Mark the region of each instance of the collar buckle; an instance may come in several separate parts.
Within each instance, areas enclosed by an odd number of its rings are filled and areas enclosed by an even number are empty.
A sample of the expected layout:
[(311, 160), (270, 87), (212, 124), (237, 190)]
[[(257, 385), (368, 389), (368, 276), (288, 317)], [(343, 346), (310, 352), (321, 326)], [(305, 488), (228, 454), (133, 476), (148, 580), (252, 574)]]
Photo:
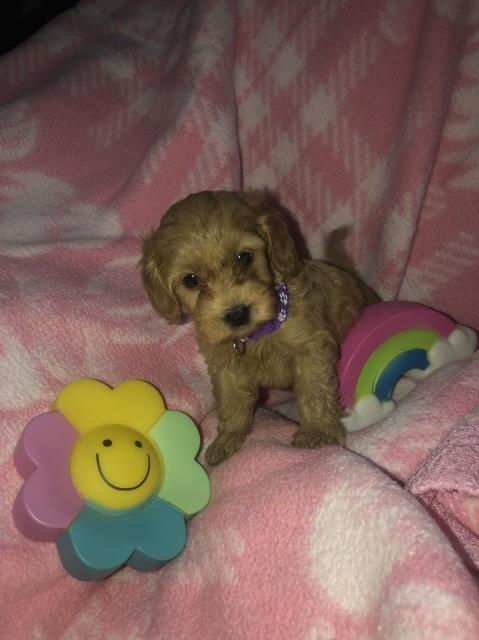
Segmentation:
[(233, 347), (236, 354), (241, 356), (245, 353), (246, 345), (246, 341), (243, 339), (236, 339), (236, 337), (233, 341)]

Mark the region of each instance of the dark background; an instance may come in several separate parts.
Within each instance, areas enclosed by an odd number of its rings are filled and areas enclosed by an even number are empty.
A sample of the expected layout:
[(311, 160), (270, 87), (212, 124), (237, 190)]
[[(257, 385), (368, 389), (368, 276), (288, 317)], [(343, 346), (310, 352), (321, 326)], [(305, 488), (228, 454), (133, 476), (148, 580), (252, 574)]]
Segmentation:
[(58, 14), (74, 6), (80, 0), (2, 0), (0, 6), (0, 55), (4, 54), (23, 41)]

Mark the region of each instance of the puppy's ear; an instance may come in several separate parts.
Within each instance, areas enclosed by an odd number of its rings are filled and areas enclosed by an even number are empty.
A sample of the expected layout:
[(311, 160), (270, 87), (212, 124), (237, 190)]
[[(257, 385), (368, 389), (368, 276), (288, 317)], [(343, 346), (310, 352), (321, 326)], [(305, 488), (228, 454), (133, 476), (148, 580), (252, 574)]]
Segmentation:
[(260, 234), (267, 243), (268, 256), (275, 275), (285, 278), (296, 274), (299, 270), (301, 265), (293, 240), (285, 222), (281, 215), (275, 211), (272, 210), (259, 216)]
[(143, 282), (150, 301), (154, 309), (170, 323), (179, 323), (181, 319), (181, 310), (180, 305), (170, 286), (165, 281), (161, 268), (161, 258), (156, 249), (156, 232), (152, 232), (144, 241), (143, 246), (143, 253), (140, 264)]
[(275, 210), (274, 206), (269, 204), (265, 195), (257, 192), (246, 192), (242, 194), (243, 199), (255, 210), (258, 216), (258, 233), (266, 243), (269, 260), (272, 268), (276, 277), (285, 278), (295, 274), (299, 271), (301, 264), (294, 242), (283, 216)]

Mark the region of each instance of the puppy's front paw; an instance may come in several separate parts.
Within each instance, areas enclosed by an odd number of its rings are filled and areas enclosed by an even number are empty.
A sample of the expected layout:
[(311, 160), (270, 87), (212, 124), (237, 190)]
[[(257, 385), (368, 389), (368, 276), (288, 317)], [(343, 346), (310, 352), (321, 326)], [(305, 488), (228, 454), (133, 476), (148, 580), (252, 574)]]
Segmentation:
[(329, 445), (339, 445), (341, 446), (345, 444), (345, 434), (339, 430), (334, 432), (332, 431), (325, 432), (316, 430), (299, 429), (293, 436), (293, 445), (297, 447), (308, 448), (317, 448)]
[(208, 464), (213, 466), (221, 462), (240, 449), (245, 439), (246, 434), (235, 432), (230, 433), (223, 433), (219, 435), (207, 449), (205, 454), (205, 458)]

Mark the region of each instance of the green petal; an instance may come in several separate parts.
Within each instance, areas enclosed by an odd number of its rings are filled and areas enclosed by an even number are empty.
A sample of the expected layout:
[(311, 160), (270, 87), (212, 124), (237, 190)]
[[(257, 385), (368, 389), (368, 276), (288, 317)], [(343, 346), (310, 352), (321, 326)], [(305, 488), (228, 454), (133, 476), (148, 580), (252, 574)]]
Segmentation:
[(167, 410), (153, 426), (148, 434), (156, 443), (161, 452), (165, 466), (165, 476), (158, 497), (179, 509), (186, 517), (190, 517), (202, 509), (208, 504), (211, 492), (209, 478), (202, 466), (195, 459), (200, 447), (200, 435), (193, 421), (183, 412)]

